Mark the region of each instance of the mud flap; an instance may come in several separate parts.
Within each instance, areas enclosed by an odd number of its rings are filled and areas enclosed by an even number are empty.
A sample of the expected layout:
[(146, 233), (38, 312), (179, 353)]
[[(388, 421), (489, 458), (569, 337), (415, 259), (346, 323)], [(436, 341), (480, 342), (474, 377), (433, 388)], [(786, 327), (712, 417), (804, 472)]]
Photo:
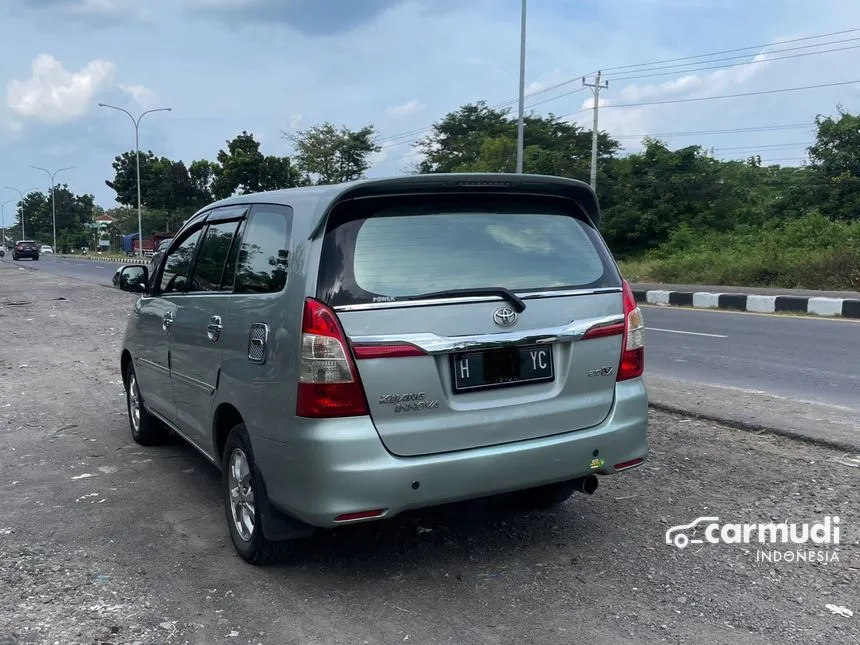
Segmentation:
[(259, 514), (261, 526), (265, 539), (274, 542), (301, 539), (311, 537), (318, 529), (297, 519), (290, 517), (273, 507), (269, 500), (264, 480), (259, 469), (255, 464), (255, 471), (259, 489), (256, 501), (257, 513)]

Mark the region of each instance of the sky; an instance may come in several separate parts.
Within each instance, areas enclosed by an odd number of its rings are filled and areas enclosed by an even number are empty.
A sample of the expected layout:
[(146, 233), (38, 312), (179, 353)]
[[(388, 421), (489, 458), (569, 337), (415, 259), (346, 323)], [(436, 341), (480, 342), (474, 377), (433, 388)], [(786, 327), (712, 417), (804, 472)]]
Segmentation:
[[(77, 193), (91, 193), (104, 208), (117, 206), (107, 185), (115, 155), (134, 148), (134, 125), (127, 114), (97, 105), (102, 101), (138, 115), (145, 110), (170, 107), (172, 111), (149, 113), (140, 122), (140, 147), (171, 159), (213, 159), (228, 141), (245, 129), (261, 140), (264, 154), (290, 155), (290, 145), (283, 135), (327, 120), (354, 129), (373, 123), (383, 150), (375, 156), (369, 176), (401, 175), (417, 160), (410, 145), (435, 121), (464, 104), (480, 100), (517, 107), (521, 0), (96, 0), (2, 0), (0, 16), (0, 203), (18, 196), (8, 185), (24, 192), (50, 187), (49, 171), (63, 169), (55, 177)], [(643, 135), (656, 135), (674, 148), (701, 143), (721, 158), (743, 158), (759, 153), (764, 161), (798, 166), (812, 140), (815, 115), (860, 110), (860, 4), (855, 0), (575, 0), (529, 0), (527, 25), (526, 108), (565, 117), (591, 129), (593, 97), (580, 78), (601, 69), (610, 86), (600, 94), (600, 128), (619, 138), (628, 153), (638, 150)], [(713, 97), (828, 84), (817, 89), (717, 99)], [(716, 56), (674, 60), (729, 50), (741, 50)]]

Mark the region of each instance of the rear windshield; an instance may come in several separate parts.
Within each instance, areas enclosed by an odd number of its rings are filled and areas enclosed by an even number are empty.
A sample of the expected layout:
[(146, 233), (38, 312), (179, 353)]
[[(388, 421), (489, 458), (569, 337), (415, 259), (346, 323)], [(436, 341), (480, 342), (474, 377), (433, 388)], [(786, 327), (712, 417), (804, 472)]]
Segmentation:
[(370, 211), (365, 207), (341, 219), (334, 217), (325, 237), (317, 296), (334, 306), (415, 299), (423, 294), (447, 290), (501, 286), (520, 293), (537, 291), (620, 286), (620, 278), (600, 236), (589, 223), (578, 215), (576, 204), (521, 199), (489, 202), (484, 198), (481, 203), (435, 204), (433, 208), (403, 204)]

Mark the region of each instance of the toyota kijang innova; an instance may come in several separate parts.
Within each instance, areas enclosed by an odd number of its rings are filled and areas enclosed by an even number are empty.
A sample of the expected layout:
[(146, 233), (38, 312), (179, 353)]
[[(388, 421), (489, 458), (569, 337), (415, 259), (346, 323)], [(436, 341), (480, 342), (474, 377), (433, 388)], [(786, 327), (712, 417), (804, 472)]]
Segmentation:
[(149, 446), (176, 432), (220, 468), (228, 529), (237, 552), (251, 564), (280, 558), (294, 540), (310, 536), (315, 530), (390, 518), (405, 510), (500, 495), (539, 509), (562, 503), (575, 491), (593, 494), (599, 478), (641, 465), (648, 454), (643, 318), (598, 229), (601, 215), (595, 193), (583, 182), (551, 176), (492, 174), (437, 174), (255, 193), (219, 201), (199, 211), (184, 224), (154, 268), (134, 264), (121, 268), (118, 287), (139, 294), (126, 330), (121, 360), (132, 438)]

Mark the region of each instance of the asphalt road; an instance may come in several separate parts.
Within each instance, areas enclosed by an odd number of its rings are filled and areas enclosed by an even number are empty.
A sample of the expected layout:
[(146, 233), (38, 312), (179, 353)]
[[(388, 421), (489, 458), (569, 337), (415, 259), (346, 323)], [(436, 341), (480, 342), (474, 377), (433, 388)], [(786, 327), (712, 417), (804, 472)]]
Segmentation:
[[(82, 260), (63, 258), (55, 258), (48, 254), (41, 255), (39, 261), (25, 260), (14, 262), (11, 258), (11, 253), (7, 252), (6, 256), (2, 260), (23, 268), (30, 269), (71, 277), (88, 282), (105, 285), (111, 285), (112, 276), (121, 264), (110, 262), (102, 262), (91, 260)], [(134, 263), (134, 258), (130, 258), (130, 263)]]
[(643, 311), (646, 323), (646, 373), (682, 381), (747, 389), (789, 398), (860, 409), (860, 369), (856, 360), (860, 347), (860, 324), (856, 322), (802, 317), (645, 307)]
[[(797, 317), (645, 307), (647, 329), (647, 374), (686, 382), (746, 389), (799, 400), (860, 409), (860, 373), (856, 358), (860, 345), (860, 322)], [(21, 261), (20, 266), (100, 284), (111, 285), (111, 278), (120, 264), (44, 256), (39, 262)]]
[[(146, 449), (131, 442), (117, 362), (122, 334), (134, 296), (70, 279), (59, 281), (42, 271), (29, 273), (0, 262), (0, 337), (7, 351), (0, 354), (0, 536), (0, 644), (147, 645), (455, 645), (540, 644), (647, 645), (693, 643), (713, 645), (824, 645), (860, 643), (860, 531), (859, 471), (838, 460), (843, 453), (770, 435), (736, 431), (711, 422), (653, 411), (650, 424), (651, 458), (642, 468), (604, 479), (594, 496), (579, 495), (551, 512), (519, 514), (483, 502), (412, 513), (385, 522), (345, 528), (299, 545), (294, 561), (261, 569), (247, 565), (235, 555), (228, 536), (217, 471), (183, 442)], [(827, 562), (757, 562), (758, 544), (704, 544), (682, 550), (664, 542), (667, 529), (710, 515), (727, 522), (820, 522), (825, 514), (842, 517), (840, 544), (826, 548)], [(853, 611), (853, 617), (838, 616), (843, 607)], [(776, 544), (779, 553), (796, 551)]]

